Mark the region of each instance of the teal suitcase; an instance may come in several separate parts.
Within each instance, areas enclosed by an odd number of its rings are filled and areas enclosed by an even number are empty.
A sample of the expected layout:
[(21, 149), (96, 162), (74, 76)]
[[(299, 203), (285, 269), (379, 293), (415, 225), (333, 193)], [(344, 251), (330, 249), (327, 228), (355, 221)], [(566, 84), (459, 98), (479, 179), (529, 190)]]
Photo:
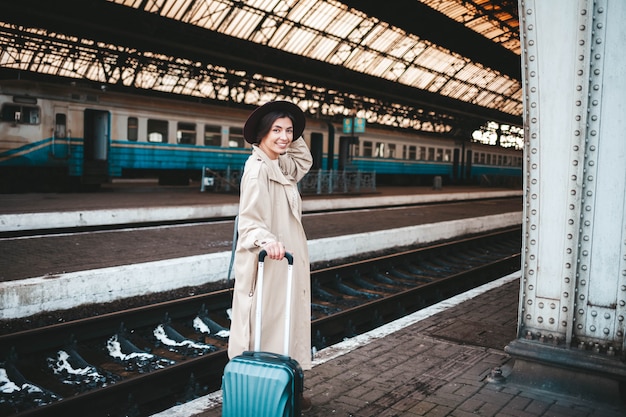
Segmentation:
[[(285, 339), (284, 354), (260, 351), (260, 331), (256, 331), (254, 351), (248, 351), (232, 359), (225, 367), (222, 383), (222, 394), (223, 398), (222, 417), (289, 417), (301, 415), (301, 401), (303, 390), (303, 371), (296, 360), (288, 356), (288, 347), (290, 320), (291, 315), (287, 314), (285, 328)], [(264, 250), (259, 255), (259, 265), (257, 277), (257, 297), (262, 300), (264, 259), (266, 255)], [(290, 311), (293, 257), (287, 253), (288, 268), (286, 311)], [(261, 303), (257, 303), (256, 320), (256, 329), (261, 329)]]

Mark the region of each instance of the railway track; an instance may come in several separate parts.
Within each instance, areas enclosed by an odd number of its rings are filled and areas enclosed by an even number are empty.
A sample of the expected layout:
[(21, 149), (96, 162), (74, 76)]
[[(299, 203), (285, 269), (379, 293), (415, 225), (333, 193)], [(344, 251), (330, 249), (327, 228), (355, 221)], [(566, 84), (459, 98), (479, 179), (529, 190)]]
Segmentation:
[[(45, 416), (68, 415), (113, 416), (146, 416), (221, 388), (222, 371), (227, 361), (228, 310), (231, 298), (230, 289), (220, 291), (12, 334), (0, 337), (0, 416)], [(318, 350), (367, 331), (519, 269), (521, 233), (518, 228), (418, 249), (312, 272), (312, 349)]]

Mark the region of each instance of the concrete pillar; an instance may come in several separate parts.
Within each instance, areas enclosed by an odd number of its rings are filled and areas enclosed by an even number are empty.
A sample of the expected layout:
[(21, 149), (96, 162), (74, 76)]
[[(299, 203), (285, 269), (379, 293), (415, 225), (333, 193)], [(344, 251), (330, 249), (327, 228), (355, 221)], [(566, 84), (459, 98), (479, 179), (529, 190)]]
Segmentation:
[(626, 0), (519, 0), (519, 10), (523, 69), (525, 144), (525, 193), (522, 279), (520, 286), (518, 337), (505, 350), (515, 358), (513, 378), (545, 388), (570, 391), (592, 397), (619, 398), (618, 388), (626, 380), (625, 351), (626, 313), (626, 52)]

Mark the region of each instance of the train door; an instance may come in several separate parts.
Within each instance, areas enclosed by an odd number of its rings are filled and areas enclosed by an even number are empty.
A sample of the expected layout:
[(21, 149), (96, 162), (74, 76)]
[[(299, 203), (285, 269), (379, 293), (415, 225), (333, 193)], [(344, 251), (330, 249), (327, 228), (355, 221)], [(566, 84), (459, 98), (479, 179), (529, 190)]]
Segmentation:
[(313, 164), (311, 168), (313, 170), (321, 170), (323, 165), (322, 166), (323, 156), (323, 134), (314, 131), (311, 135), (311, 152), (313, 159)]
[(341, 171), (350, 169), (353, 157), (352, 153), (353, 147), (352, 145), (358, 144), (359, 138), (351, 136), (341, 136), (340, 139), (339, 160), (338, 163), (338, 170)]
[(83, 174), (81, 180), (81, 184), (100, 184), (108, 180), (108, 156), (110, 137), (110, 116), (109, 112), (100, 110), (86, 109), (84, 113), (84, 131), (83, 164)]
[(467, 150), (466, 152), (465, 165), (465, 177), (466, 179), (471, 181), (472, 177), (472, 154), (473, 156), (472, 150)]
[(54, 117), (52, 131), (51, 156), (55, 159), (68, 159), (71, 154), (70, 144), (71, 142), (71, 132), (69, 128), (69, 111), (68, 106), (64, 106), (54, 105)]
[(458, 179), (459, 181), (459, 177), (460, 171), (459, 173), (460, 157), (460, 149), (456, 147), (453, 151), (452, 170), (452, 178), (455, 183)]

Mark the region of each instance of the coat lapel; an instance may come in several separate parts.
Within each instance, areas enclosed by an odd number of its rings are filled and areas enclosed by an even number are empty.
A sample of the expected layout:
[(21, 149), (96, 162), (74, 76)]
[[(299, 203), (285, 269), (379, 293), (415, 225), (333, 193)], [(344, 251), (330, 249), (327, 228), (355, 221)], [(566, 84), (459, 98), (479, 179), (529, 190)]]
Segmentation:
[(287, 201), (288, 201), (291, 212), (296, 219), (300, 219), (300, 208), (298, 204), (298, 200), (294, 194), (299, 191), (293, 187), (297, 187), (291, 183), (283, 172), (279, 169), (279, 165), (272, 162), (263, 151), (262, 151), (255, 145), (253, 145), (253, 152), (255, 152), (256, 156), (260, 157), (268, 167), (268, 179), (280, 185)]

